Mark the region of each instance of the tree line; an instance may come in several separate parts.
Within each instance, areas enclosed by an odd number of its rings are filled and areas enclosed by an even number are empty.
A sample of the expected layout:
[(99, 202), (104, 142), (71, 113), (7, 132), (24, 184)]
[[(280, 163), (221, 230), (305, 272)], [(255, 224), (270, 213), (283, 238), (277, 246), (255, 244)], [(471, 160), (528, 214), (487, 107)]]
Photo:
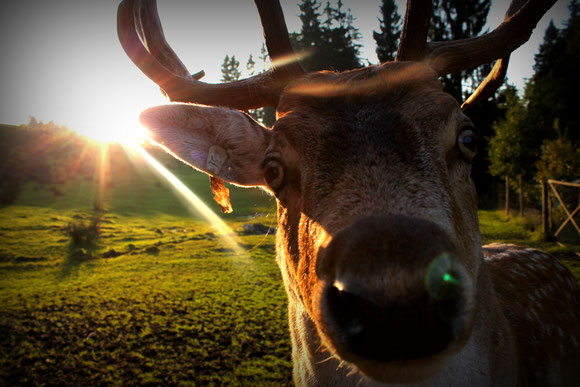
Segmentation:
[(523, 212), (526, 188), (538, 183), (543, 185), (544, 192), (547, 179), (571, 181), (580, 178), (580, 151), (578, 147), (580, 120), (575, 108), (576, 91), (580, 83), (578, 71), (580, 64), (580, 8), (577, 0), (570, 4), (570, 17), (560, 30), (551, 21), (545, 32), (543, 41), (535, 57), (534, 74), (526, 83), (522, 94), (514, 86), (508, 85), (502, 90), (503, 99), (499, 106), (503, 115), (492, 124), (492, 135), (488, 152), (490, 163), (490, 174), (506, 179), (506, 198), (511, 185), (517, 188), (519, 195), (520, 213)]
[[(474, 161), (472, 176), (481, 198), (491, 204), (497, 202), (498, 177), (507, 180), (506, 189), (514, 188), (518, 190), (522, 209), (526, 188), (550, 178), (568, 180), (577, 179), (580, 174), (580, 154), (578, 148), (579, 119), (575, 111), (575, 89), (579, 86), (580, 50), (580, 28), (578, 0), (573, 0), (570, 6), (570, 18), (560, 30), (551, 22), (545, 33), (544, 40), (535, 58), (534, 75), (527, 82), (524, 90), (520, 91), (508, 82), (493, 95), (464, 112), (472, 119), (479, 132), (481, 152)], [(360, 58), (361, 36), (355, 25), (356, 19), (340, 0), (333, 4), (316, 0), (303, 0), (299, 3), (301, 27), (300, 31), (291, 33), (290, 38), (296, 52), (303, 53), (302, 64), (306, 71), (332, 70), (343, 71), (369, 65)], [(433, 13), (429, 30), (429, 40), (452, 40), (472, 37), (482, 33), (491, 5), (491, 0), (464, 1), (458, 0), (433, 0)], [(394, 0), (381, 0), (378, 11), (379, 29), (373, 32), (378, 60), (382, 63), (393, 60), (396, 54), (403, 20)], [(441, 78), (445, 90), (461, 101), (468, 97), (491, 69), (492, 63)], [(226, 56), (222, 66), (222, 81), (227, 82), (241, 78), (240, 63), (234, 56)], [(249, 113), (269, 127), (275, 121), (273, 109), (260, 109)], [(247, 73), (252, 76), (257, 70), (256, 62), (251, 55), (246, 64)], [(262, 46), (260, 58), (262, 69), (268, 66), (267, 50)]]

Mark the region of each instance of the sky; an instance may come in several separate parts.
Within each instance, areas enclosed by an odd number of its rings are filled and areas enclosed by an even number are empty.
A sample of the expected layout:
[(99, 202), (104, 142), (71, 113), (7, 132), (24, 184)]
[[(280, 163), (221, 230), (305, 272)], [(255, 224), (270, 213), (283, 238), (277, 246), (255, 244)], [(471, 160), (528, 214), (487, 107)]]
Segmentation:
[[(19, 0), (0, 3), (0, 84), (2, 88), (0, 108), (0, 123), (17, 125), (28, 122), (30, 115), (46, 122), (51, 121), (99, 139), (111, 139), (138, 126), (137, 119), (139, 112), (149, 106), (167, 102), (156, 85), (140, 72), (126, 56), (116, 36), (116, 16), (118, 0)], [(221, 75), (220, 67), (225, 55), (235, 55), (244, 67), (250, 53), (257, 59), (263, 40), (261, 27), (253, 0), (214, 0), (208, 1), (158, 0), (159, 12), (167, 40), (192, 73), (203, 69), (206, 73), (205, 82), (219, 82)], [(507, 79), (521, 89), (532, 73), (533, 59), (550, 19), (560, 28), (569, 15), (568, 6), (570, 0), (559, 0), (538, 24), (530, 40), (512, 54)], [(372, 31), (379, 29), (379, 0), (343, 0), (346, 8), (350, 8), (363, 38), (362, 57), (374, 64), (378, 63)], [(300, 30), (298, 0), (281, 0), (289, 31)], [(508, 5), (504, 0), (493, 0), (487, 26), (491, 30), (501, 22)], [(404, 14), (404, 0), (397, 1), (399, 13)]]

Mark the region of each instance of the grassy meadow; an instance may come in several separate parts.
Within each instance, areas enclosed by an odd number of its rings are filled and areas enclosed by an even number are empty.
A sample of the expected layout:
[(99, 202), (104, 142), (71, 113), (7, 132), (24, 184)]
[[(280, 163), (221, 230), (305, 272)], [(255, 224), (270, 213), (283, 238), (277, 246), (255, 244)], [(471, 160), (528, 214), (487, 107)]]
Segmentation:
[[(191, 209), (167, 183), (141, 162), (117, 147), (105, 157), (95, 156), (87, 168), (78, 152), (71, 152), (71, 166), (86, 172), (60, 178), (63, 170), (55, 167), (50, 185), (35, 181), (24, 182), (16, 201), (0, 207), (0, 385), (92, 385), (96, 384), (277, 385), (291, 385), (291, 350), (287, 325), (286, 298), (274, 257), (274, 235), (245, 235), (242, 225), (258, 223), (275, 227), (275, 202), (260, 190), (231, 189), (234, 214), (219, 215), (229, 225), (243, 252), (233, 249), (197, 211)], [(499, 211), (480, 211), (485, 242), (505, 241), (543, 248), (555, 254), (580, 277), (580, 265), (576, 255), (579, 246), (545, 242), (523, 221), (505, 221)], [(208, 178), (157, 154), (168, 167), (214, 211), (220, 211), (212, 201)], [(91, 226), (92, 221), (98, 224), (98, 236), (91, 242), (71, 240), (71, 229)]]

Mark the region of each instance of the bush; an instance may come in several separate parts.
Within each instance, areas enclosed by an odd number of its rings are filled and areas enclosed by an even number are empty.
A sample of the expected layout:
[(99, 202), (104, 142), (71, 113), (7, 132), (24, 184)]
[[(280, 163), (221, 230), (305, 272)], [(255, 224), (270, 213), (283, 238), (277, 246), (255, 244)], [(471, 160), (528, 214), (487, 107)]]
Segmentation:
[(100, 224), (100, 217), (96, 217), (89, 222), (82, 220), (76, 220), (70, 223), (65, 227), (65, 231), (67, 235), (71, 238), (74, 244), (91, 244), (95, 242), (99, 236), (101, 231)]
[(0, 178), (0, 205), (10, 205), (15, 203), (19, 196), (22, 188), (21, 180), (15, 176), (9, 177), (2, 175)]
[(541, 157), (537, 164), (538, 173), (537, 174), (538, 180), (546, 180), (550, 179), (570, 181), (576, 179), (580, 174), (580, 151), (578, 144), (574, 144), (566, 138), (561, 137), (555, 140), (549, 140), (545, 141), (542, 147), (542, 152)]

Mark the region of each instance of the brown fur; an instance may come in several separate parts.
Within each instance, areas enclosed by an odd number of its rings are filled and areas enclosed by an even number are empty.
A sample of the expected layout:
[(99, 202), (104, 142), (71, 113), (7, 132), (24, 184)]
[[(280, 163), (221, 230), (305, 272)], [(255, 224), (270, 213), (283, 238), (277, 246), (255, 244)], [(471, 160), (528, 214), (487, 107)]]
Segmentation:
[[(495, 258), (484, 259), (478, 225), (475, 190), (470, 179), (470, 164), (457, 147), (457, 136), (469, 121), (453, 98), (442, 91), (434, 71), (417, 63), (390, 63), (340, 74), (325, 72), (308, 75), (288, 85), (278, 105), (278, 119), (271, 132), (248, 120), (240, 119), (241, 113), (229, 110), (186, 105), (188, 124), (167, 130), (185, 119), (170, 118), (168, 125), (164, 108), (150, 108), (143, 121), (179, 158), (204, 171), (200, 161), (188, 156), (197, 149), (219, 144), (227, 151), (230, 167), (243, 162), (244, 168), (223, 169), (218, 176), (234, 183), (255, 185), (264, 166), (259, 160), (276, 160), (284, 174), (282, 187), (274, 189), (278, 202), (277, 259), (289, 298), (289, 321), (293, 347), (294, 379), (298, 385), (368, 385), (383, 383), (406, 383), (424, 385), (555, 385), (579, 382), (580, 354), (580, 316), (570, 310), (580, 311), (579, 291), (571, 274), (552, 258), (542, 254), (543, 266), (533, 264), (539, 253), (522, 250), (500, 259), (506, 246), (496, 246)], [(433, 351), (424, 352), (420, 340), (401, 358), (385, 343), (385, 361), (371, 339), (368, 355), (359, 351), (356, 341), (349, 340), (348, 321), (333, 305), (343, 306), (344, 295), (361, 300), (360, 305), (344, 301), (345, 308), (359, 308), (364, 316), (376, 310), (386, 326), (397, 326), (400, 332), (377, 332), (377, 343), (399, 342), (405, 337), (413, 338), (412, 326), (422, 326), (412, 316), (428, 321), (442, 309), (424, 292), (431, 264), (441, 254), (452, 256), (447, 263), (460, 282), (459, 293), (444, 319), (451, 328), (447, 345), (434, 341)], [(537, 304), (529, 319), (518, 301), (522, 297)], [(408, 322), (392, 323), (387, 311), (399, 311), (391, 317), (410, 316)], [(533, 296), (533, 286), (551, 286), (546, 292)], [(570, 337), (569, 342), (551, 340), (557, 335)], [(199, 138), (184, 147), (183, 138)], [(511, 265), (515, 254), (520, 260), (516, 266)], [(436, 322), (424, 329), (439, 329)], [(217, 125), (222, 139), (216, 140)]]

